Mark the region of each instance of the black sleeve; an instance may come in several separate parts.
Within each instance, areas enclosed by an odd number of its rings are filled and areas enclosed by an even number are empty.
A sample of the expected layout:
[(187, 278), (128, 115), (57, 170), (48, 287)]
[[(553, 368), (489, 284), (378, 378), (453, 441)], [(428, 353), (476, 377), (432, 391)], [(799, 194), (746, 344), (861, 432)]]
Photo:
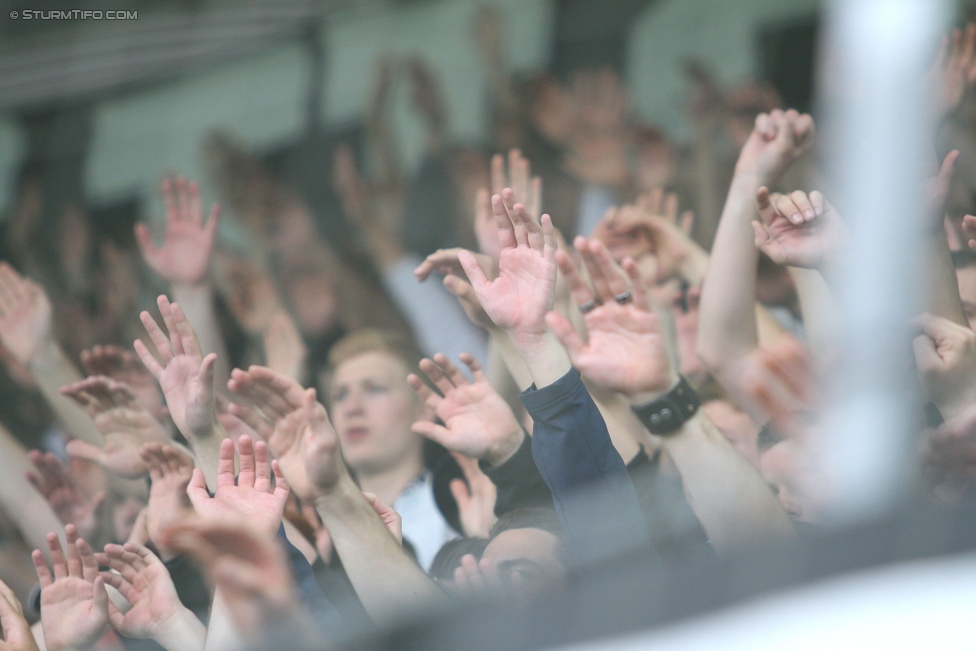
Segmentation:
[(532, 457), (531, 437), (526, 434), (521, 445), (513, 457), (498, 466), (493, 466), (483, 461), (479, 462), (480, 468), (496, 486), (497, 494), (494, 512), (497, 517), (519, 509), (537, 507), (554, 508), (552, 496)]

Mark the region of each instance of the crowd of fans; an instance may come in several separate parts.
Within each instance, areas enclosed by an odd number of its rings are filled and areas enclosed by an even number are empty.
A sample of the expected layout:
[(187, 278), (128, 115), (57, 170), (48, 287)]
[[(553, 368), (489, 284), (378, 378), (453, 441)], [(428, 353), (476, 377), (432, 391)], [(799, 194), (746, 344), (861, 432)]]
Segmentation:
[[(340, 208), (329, 215), (225, 133), (212, 136), (205, 148), (213, 183), (228, 211), (204, 208), (197, 183), (178, 176), (164, 179), (165, 231), (100, 222), (75, 203), (51, 206), (43, 188), (44, 162), (25, 164), (15, 208), (4, 226), (0, 270), (0, 334), (5, 402), (0, 411), (0, 623), (4, 649), (132, 648), (150, 643), (174, 651), (262, 646), (287, 635), (287, 648), (326, 646), (350, 629), (371, 628), (460, 597), (526, 603), (572, 585), (593, 563), (640, 548), (659, 566), (697, 555), (723, 555), (767, 541), (816, 535), (834, 501), (819, 458), (821, 382), (836, 361), (832, 261), (845, 252), (848, 229), (816, 171), (814, 120), (780, 105), (776, 90), (754, 82), (725, 92), (699, 70), (688, 101), (696, 138), (683, 149), (653, 126), (635, 121), (619, 78), (608, 70), (522, 77), (508, 71), (498, 15), (484, 13), (478, 38), (491, 81), (492, 134), (483, 147), (450, 142), (436, 78), (422, 61), (381, 62), (361, 147), (337, 146), (329, 180)], [(929, 254), (925, 312), (910, 325), (917, 374), (919, 490), (934, 502), (955, 503), (969, 496), (976, 465), (976, 240), (968, 168), (976, 115), (976, 24), (948, 36), (924, 83), (939, 99), (941, 171), (926, 187), (928, 214), (910, 215)], [(396, 79), (409, 83), (426, 131), (426, 153), (415, 175), (405, 178), (388, 126), (389, 90)], [(221, 220), (238, 233), (233, 245), (217, 235)]]

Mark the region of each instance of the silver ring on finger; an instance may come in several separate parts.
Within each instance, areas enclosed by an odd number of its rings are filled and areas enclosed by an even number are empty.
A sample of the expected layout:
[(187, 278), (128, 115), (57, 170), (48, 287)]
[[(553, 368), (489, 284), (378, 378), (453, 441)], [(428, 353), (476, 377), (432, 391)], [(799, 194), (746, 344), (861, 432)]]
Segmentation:
[(579, 306), (580, 313), (586, 314), (590, 312), (596, 308), (599, 304), (596, 299), (592, 299)]
[(622, 305), (627, 303), (631, 301), (633, 297), (633, 292), (632, 288), (628, 288), (624, 293), (618, 294), (613, 297), (617, 303)]

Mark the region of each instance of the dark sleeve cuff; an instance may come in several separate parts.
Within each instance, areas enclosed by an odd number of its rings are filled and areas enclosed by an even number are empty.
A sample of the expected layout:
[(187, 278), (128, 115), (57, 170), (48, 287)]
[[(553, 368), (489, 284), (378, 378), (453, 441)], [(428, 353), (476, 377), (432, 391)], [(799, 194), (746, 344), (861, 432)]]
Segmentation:
[(519, 448), (511, 458), (496, 467), (479, 460), (480, 468), (496, 487), (497, 494), (494, 512), (497, 517), (519, 509), (538, 507), (553, 508), (552, 496), (533, 459), (531, 437), (526, 433)]
[(539, 390), (534, 383), (520, 394), (521, 400), (534, 419), (540, 419), (553, 416), (565, 409), (566, 399), (577, 391), (582, 384), (579, 372), (571, 367), (567, 373), (554, 383)]

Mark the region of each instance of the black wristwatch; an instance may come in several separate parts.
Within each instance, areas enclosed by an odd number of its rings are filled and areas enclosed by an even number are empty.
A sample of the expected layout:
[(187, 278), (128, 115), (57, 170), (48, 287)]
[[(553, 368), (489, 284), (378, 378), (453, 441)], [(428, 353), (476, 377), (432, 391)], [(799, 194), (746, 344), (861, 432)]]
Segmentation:
[(675, 433), (696, 413), (701, 404), (700, 397), (684, 377), (680, 376), (678, 385), (664, 396), (647, 404), (638, 406), (632, 406), (631, 409), (647, 430), (656, 435), (667, 435)]

